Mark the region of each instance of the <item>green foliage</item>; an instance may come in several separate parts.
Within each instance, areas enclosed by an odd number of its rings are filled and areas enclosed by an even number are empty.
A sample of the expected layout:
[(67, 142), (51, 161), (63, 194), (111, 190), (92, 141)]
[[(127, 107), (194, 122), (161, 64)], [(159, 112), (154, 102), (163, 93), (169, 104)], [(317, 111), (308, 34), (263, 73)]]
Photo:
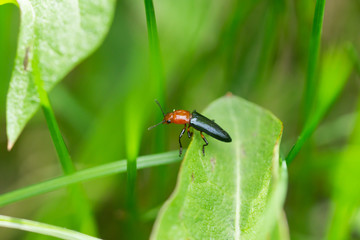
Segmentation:
[(263, 239), (270, 234), (275, 225), (275, 219), (280, 215), (286, 191), (287, 177), (286, 165), (279, 160), (279, 146), (282, 133), (282, 123), (269, 112), (253, 104), (234, 96), (226, 96), (211, 104), (203, 113), (213, 119), (231, 134), (232, 142), (226, 143), (214, 140), (208, 137), (209, 145), (206, 149), (206, 156), (202, 154), (203, 141), (197, 132), (185, 156), (175, 191), (163, 207), (159, 215), (152, 234), (152, 239), (207, 239), (211, 238), (220, 239), (224, 238), (229, 239)]
[(39, 105), (39, 98), (34, 83), (31, 79), (34, 75), (32, 61), (35, 57), (39, 59), (40, 70), (40, 74), (43, 81), (45, 90), (48, 91), (58, 82), (77, 64), (97, 48), (104, 38), (109, 28), (111, 22), (115, 1), (113, 0), (101, 1), (67, 1), (54, 3), (34, 0), (28, 1), (19, 1), (19, 5), (21, 12), (21, 21), (17, 52), (14, 69), (13, 71), (7, 98), (7, 123), (8, 149), (11, 149), (16, 140), (27, 123), (34, 114)]
[[(55, 190), (59, 188), (67, 186), (72, 184), (90, 180), (119, 173), (126, 172), (126, 160), (121, 160), (115, 162), (75, 172), (75, 173), (60, 177), (37, 184), (16, 190), (15, 191), (0, 195), (0, 206), (4, 206), (11, 203), (44, 193)], [(152, 155), (142, 156), (137, 159), (137, 165), (138, 169), (173, 163), (182, 160), (178, 156), (178, 151), (174, 151), (165, 153)]]
[[(201, 155), (202, 141), (197, 131), (184, 161), (175, 192), (158, 216), (153, 238), (168, 233), (182, 221), (196, 236), (218, 234), (218, 229), (234, 233), (236, 227), (224, 228), (234, 223), (234, 207), (231, 203), (232, 183), (237, 182), (236, 163), (241, 165), (240, 222), (238, 226), (242, 239), (254, 234), (258, 238), (287, 239), (359, 239), (359, 192), (357, 188), (359, 165), (359, 124), (354, 128), (355, 117), (360, 111), (355, 105), (358, 98), (358, 76), (360, 71), (358, 25), (360, 20), (359, 3), (352, 1), (332, 1), (308, 0), (289, 2), (282, 0), (166, 1), (120, 1), (108, 0), (46, 1), (30, 0), (24, 1), (0, 0), (0, 183), (0, 205), (7, 214), (97, 235), (105, 239), (148, 239), (157, 213), (174, 188), (180, 160), (178, 156), (178, 134), (183, 126), (160, 126), (149, 132), (146, 128), (163, 118), (153, 101), (158, 98), (167, 112), (173, 109), (197, 110), (215, 119), (228, 131), (252, 150), (238, 162), (234, 154), (236, 141), (228, 144), (210, 138), (205, 157)], [(285, 126), (280, 155), (286, 154), (289, 147), (296, 143), (285, 160), (289, 163), (289, 185), (285, 207), (282, 211), (287, 182), (285, 164), (278, 158), (272, 160), (276, 132), (280, 122), (264, 109), (268, 109), (281, 119)], [(28, 234), (2, 227), (1, 239), (50, 239), (48, 235)], [(268, 120), (274, 124), (274, 128), (260, 127), (265, 135), (273, 130), (274, 137), (254, 136), (248, 134), (252, 127)], [(228, 117), (227, 107), (212, 112), (213, 106), (226, 101), (239, 103), (242, 107), (234, 107), (235, 121)], [(21, 132), (21, 137), (10, 153), (6, 151), (5, 102), (12, 67), (13, 71), (7, 101), (7, 129), (10, 149)], [(258, 105), (233, 97), (220, 99), (203, 112), (204, 107), (229, 91)], [(182, 198), (186, 200), (181, 216), (173, 202)], [(48, 130), (41, 114), (33, 115), (41, 103), (48, 125)], [(125, 203), (128, 198), (136, 209), (136, 223), (130, 216), (132, 206)], [(65, 174), (59, 168), (55, 153), (60, 156)], [(251, 121), (257, 115), (252, 113), (257, 109), (264, 118)], [(216, 176), (216, 188), (205, 181)], [(97, 221), (94, 227), (86, 223), (93, 220), (93, 212)], [(173, 152), (151, 155), (168, 149), (177, 149)], [(230, 203), (219, 209), (223, 199)], [(126, 184), (124, 173), (128, 173), (130, 181)], [(231, 194), (222, 198), (222, 189)], [(58, 151), (54, 151), (48, 131)], [(212, 164), (210, 156), (216, 156), (216, 164)], [(299, 125), (303, 129), (297, 142)], [(217, 172), (219, 166), (230, 170)], [(238, 118), (247, 120), (234, 125)], [(190, 189), (181, 196), (184, 186)], [(127, 198), (126, 185), (132, 196)], [(357, 74), (351, 74), (354, 64)], [(265, 155), (262, 162), (256, 157)], [(36, 75), (36, 57), (39, 71)], [(189, 140), (183, 137), (185, 147)], [(55, 84), (64, 79), (60, 87)], [(269, 141), (265, 148), (262, 143)]]
[(339, 47), (329, 50), (325, 55), (323, 61), (320, 78), (318, 84), (316, 100), (312, 103), (315, 107), (305, 124), (301, 133), (297, 141), (289, 153), (286, 159), (288, 164), (290, 164), (301, 148), (308, 140), (318, 125), (335, 101), (341, 92), (346, 82), (349, 78), (353, 65), (346, 47)]
[(324, 14), (325, 4), (326, 0), (317, 0), (314, 14), (312, 30), (311, 38), (310, 39), (309, 56), (307, 72), (305, 88), (304, 105), (304, 109), (305, 109), (304, 113), (306, 121), (309, 117), (310, 114), (313, 109), (313, 102), (315, 98), (316, 87), (317, 83), (316, 78), (317, 80), (317, 69), (320, 50), (322, 29)]
[(18, 5), (17, 1), (15, 0), (0, 0), (0, 5), (2, 5), (7, 3), (11, 3), (17, 5)]
[(347, 146), (340, 155), (338, 164), (334, 172), (332, 198), (333, 202), (332, 207), (332, 218), (330, 218), (328, 232), (328, 239), (347, 239), (350, 237), (355, 216), (359, 210), (360, 202), (360, 191), (358, 185), (360, 166), (359, 155), (360, 157), (360, 114), (358, 113), (357, 119), (355, 124)]
[(49, 236), (53, 236), (59, 238), (69, 240), (96, 240), (100, 238), (93, 237), (73, 231), (68, 229), (50, 225), (38, 222), (22, 219), (16, 218), (0, 215), (0, 227), (14, 228), (17, 229), (26, 231), (33, 232)]

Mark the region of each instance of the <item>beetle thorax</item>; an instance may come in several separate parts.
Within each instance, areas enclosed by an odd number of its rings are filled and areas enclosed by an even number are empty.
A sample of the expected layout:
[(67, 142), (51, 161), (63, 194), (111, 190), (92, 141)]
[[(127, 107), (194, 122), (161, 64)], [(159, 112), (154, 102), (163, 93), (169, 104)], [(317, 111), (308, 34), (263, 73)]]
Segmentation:
[(165, 115), (164, 119), (165, 121), (164, 123), (170, 124), (168, 123), (181, 124), (188, 124), (190, 121), (190, 112), (185, 110), (178, 110), (174, 111)]

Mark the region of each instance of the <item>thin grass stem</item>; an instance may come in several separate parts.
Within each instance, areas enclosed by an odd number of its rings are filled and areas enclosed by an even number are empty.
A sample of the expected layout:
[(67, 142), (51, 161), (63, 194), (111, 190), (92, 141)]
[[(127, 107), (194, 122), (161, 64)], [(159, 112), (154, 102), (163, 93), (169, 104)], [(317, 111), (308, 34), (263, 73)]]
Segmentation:
[[(34, 57), (32, 62), (33, 70), (33, 79), (35, 83), (38, 93), (40, 100), (40, 104), (42, 108), (50, 133), (54, 145), (63, 171), (66, 176), (75, 172), (76, 172), (74, 165), (72, 161), (66, 145), (62, 136), (58, 125), (47, 93), (44, 88), (40, 73), (39, 65), (39, 61), (38, 57)], [(78, 185), (73, 185), (68, 187), (68, 191), (74, 208), (77, 209), (78, 223), (79, 229), (84, 232), (94, 235), (98, 234), (97, 233), (95, 222), (92, 215), (90, 206), (84, 191), (82, 187)]]
[(74, 231), (64, 228), (39, 222), (23, 219), (11, 217), (0, 215), (0, 227), (12, 228), (30, 232), (38, 233), (43, 235), (52, 236), (58, 238), (69, 240), (98, 240), (100, 239), (90, 236)]
[(304, 120), (307, 121), (314, 106), (313, 105), (315, 99), (316, 85), (317, 81), (316, 80), (316, 74), (318, 66), (319, 52), (320, 52), (321, 36), (323, 22), (325, 5), (326, 0), (317, 0), (316, 3), (314, 16), (313, 21), (312, 34), (310, 39), (309, 56), (308, 63), (306, 80), (305, 84), (304, 101)]
[[(115, 162), (114, 162), (83, 170), (77, 171), (73, 173), (68, 175), (62, 176), (26, 187), (7, 193), (0, 195), (0, 207), (41, 194), (56, 190), (57, 189), (71, 185), (71, 184), (83, 182), (120, 173), (126, 172), (127, 168), (127, 160), (120, 160)], [(158, 166), (162, 165), (169, 164), (181, 161), (181, 159), (178, 155), (178, 150), (159, 154), (140, 156), (138, 159), (137, 169), (141, 169), (145, 168)]]

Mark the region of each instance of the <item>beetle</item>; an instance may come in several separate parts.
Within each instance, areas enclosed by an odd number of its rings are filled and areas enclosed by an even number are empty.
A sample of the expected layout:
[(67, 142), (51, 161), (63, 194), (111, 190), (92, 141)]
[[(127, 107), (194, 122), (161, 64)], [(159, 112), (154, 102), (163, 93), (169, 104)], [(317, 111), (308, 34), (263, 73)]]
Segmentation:
[(184, 127), (180, 133), (179, 138), (179, 143), (180, 147), (179, 152), (180, 157), (182, 153), (182, 149), (181, 138), (185, 132), (187, 127), (187, 134), (189, 138), (192, 136), (193, 132), (190, 133), (190, 127), (192, 127), (200, 132), (200, 134), (205, 143), (202, 148), (203, 155), (205, 156), (205, 146), (208, 146), (208, 142), (203, 133), (203, 132), (218, 140), (225, 142), (231, 142), (232, 140), (229, 134), (217, 124), (216, 124), (214, 120), (211, 120), (204, 116), (194, 110), (191, 114), (189, 111), (183, 110), (174, 110), (172, 112), (165, 114), (159, 102), (155, 100), (161, 111), (164, 117), (161, 122), (150, 127), (147, 129), (149, 130), (161, 124), (172, 124), (170, 123), (179, 124), (184, 124)]

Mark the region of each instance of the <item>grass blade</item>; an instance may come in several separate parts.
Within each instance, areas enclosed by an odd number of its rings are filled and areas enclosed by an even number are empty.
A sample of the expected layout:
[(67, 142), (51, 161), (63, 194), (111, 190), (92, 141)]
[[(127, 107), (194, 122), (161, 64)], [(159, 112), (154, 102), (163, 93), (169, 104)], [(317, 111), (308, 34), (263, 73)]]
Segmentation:
[(97, 240), (100, 239), (90, 236), (74, 231), (68, 229), (55, 226), (47, 224), (29, 220), (16, 218), (0, 215), (0, 226), (3, 227), (12, 228), (41, 234), (55, 237), (68, 240)]
[[(44, 88), (44, 84), (40, 74), (39, 64), (39, 60), (36, 49), (35, 52), (35, 56), (32, 61), (33, 71), (33, 77), (39, 97), (41, 106), (43, 110), (46, 121), (59, 159), (64, 173), (66, 175), (73, 173), (76, 171), (65, 143), (56, 120), (52, 107), (49, 100), (48, 95)], [(78, 209), (76, 216), (77, 216), (77, 223), (80, 230), (87, 233), (94, 235), (97, 233), (95, 221), (93, 217), (90, 205), (86, 197), (85, 193), (83, 189), (80, 185), (72, 185), (68, 186), (68, 190), (71, 201), (75, 209)]]
[[(126, 159), (118, 161), (83, 170), (81, 170), (69, 175), (59, 177), (46, 181), (26, 187), (7, 193), (0, 195), (0, 207), (34, 196), (55, 190), (72, 184), (95, 179), (116, 174), (119, 173), (126, 172), (127, 166)], [(178, 150), (174, 151), (158, 154), (142, 156), (138, 158), (137, 163), (137, 169), (140, 169), (178, 162), (182, 159), (178, 155)]]
[(305, 120), (307, 120), (313, 108), (313, 103), (315, 98), (316, 86), (316, 70), (317, 70), (319, 54), (320, 50), (321, 36), (323, 21), (325, 4), (326, 0), (317, 0), (316, 3), (314, 16), (313, 23), (312, 33), (310, 41), (309, 54), (306, 82), (304, 96), (304, 114)]
[(316, 107), (313, 111), (310, 118), (306, 122), (304, 127), (297, 141), (286, 157), (287, 164), (289, 165), (293, 160), (307, 140), (308, 140), (313, 133), (320, 122), (338, 97), (344, 86), (351, 72), (353, 64), (347, 52), (347, 49), (343, 47), (338, 47), (338, 48), (329, 50), (324, 57), (319, 84), (317, 100), (315, 101)]
[[(165, 101), (165, 95), (166, 83), (163, 66), (160, 47), (159, 38), (157, 28), (156, 17), (153, 2), (152, 0), (144, 0), (145, 9), (147, 26), (150, 57), (150, 71), (154, 93), (156, 97), (162, 105)], [(165, 145), (164, 140), (165, 132), (163, 128), (158, 128), (156, 136), (156, 152), (163, 152), (165, 149)]]

